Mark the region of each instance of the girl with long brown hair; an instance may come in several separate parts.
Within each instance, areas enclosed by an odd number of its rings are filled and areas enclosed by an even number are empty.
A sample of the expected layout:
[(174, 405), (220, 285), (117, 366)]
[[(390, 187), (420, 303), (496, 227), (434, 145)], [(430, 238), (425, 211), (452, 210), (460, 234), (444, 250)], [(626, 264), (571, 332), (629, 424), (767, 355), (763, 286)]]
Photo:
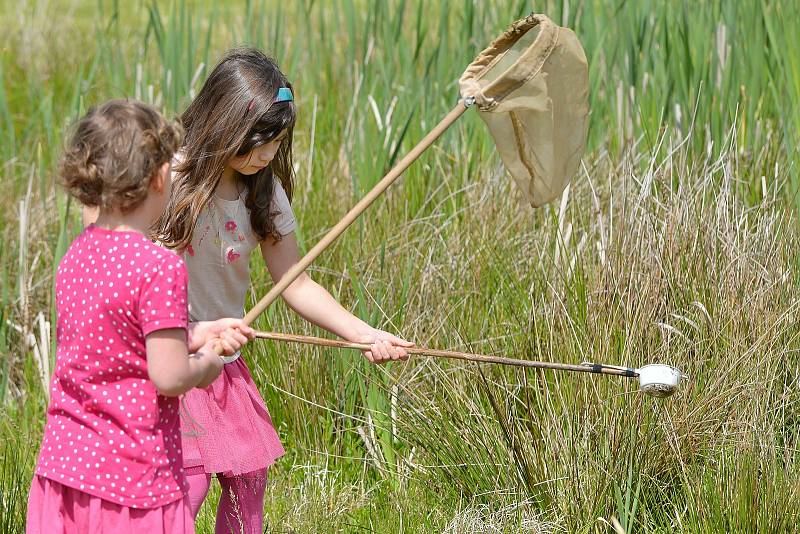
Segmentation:
[[(290, 203), (293, 193), (292, 136), (297, 112), (290, 83), (272, 60), (256, 49), (236, 49), (228, 52), (215, 68), (181, 118), (187, 135), (174, 167), (175, 178), (172, 194), (164, 216), (159, 222), (154, 236), (165, 246), (182, 251), (189, 271), (189, 313), (193, 321), (243, 316), (246, 292), (250, 285), (250, 252), (259, 247), (273, 281), (278, 281), (300, 258), (294, 232), (296, 224)], [(224, 488), (217, 513), (217, 532), (262, 532), (263, 499), (268, 467), (284, 453), (266, 407), (242, 358), (226, 364), (222, 374), (208, 389), (190, 391), (185, 397), (186, 416), (183, 423), (184, 464), (190, 483), (189, 498), (196, 515), (206, 495), (213, 473)], [(365, 356), (372, 362), (406, 359), (410, 343), (384, 331), (373, 328), (347, 311), (322, 287), (304, 273), (281, 295), (290, 307), (307, 320), (347, 340), (372, 344)]]

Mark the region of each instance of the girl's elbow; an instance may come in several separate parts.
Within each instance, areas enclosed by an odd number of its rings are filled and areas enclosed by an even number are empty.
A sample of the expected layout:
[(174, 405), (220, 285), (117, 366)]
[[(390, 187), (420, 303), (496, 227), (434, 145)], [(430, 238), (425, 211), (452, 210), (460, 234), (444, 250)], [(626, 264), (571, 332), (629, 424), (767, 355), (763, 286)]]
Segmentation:
[(308, 288), (315, 284), (314, 282), (307, 273), (302, 273), (286, 288), (282, 294), (283, 299), (289, 303), (296, 299), (302, 299), (308, 293)]
[(182, 395), (194, 386), (187, 381), (178, 379), (174, 377), (167, 377), (153, 376), (151, 373), (150, 378), (159, 394), (166, 397), (176, 397)]

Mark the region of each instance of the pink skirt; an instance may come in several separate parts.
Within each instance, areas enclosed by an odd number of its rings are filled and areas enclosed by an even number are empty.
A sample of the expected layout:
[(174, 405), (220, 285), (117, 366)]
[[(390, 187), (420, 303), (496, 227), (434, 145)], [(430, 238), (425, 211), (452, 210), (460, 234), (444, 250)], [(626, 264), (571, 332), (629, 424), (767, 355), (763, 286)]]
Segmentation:
[(29, 494), (26, 533), (31, 534), (65, 534), (69, 533), (92, 534), (143, 534), (194, 534), (194, 521), (187, 499), (182, 499), (157, 508), (147, 509), (132, 508), (113, 503), (100, 498), (40, 476), (35, 476)]
[(184, 395), (181, 401), (181, 427), (184, 467), (191, 468), (202, 466), (206, 473), (221, 473), (227, 476), (236, 476), (269, 467), (285, 453), (265, 404), (254, 383), (244, 360), (241, 356), (235, 361), (225, 365), (222, 373), (212, 385), (204, 389), (195, 388)]

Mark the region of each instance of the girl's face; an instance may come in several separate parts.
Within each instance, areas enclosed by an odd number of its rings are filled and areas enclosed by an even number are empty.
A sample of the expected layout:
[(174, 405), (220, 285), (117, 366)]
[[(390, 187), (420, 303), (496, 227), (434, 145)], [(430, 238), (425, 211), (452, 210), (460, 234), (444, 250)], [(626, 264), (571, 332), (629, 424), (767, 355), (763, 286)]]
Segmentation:
[(229, 160), (228, 165), (234, 170), (244, 175), (251, 175), (258, 172), (270, 164), (279, 149), (282, 142), (286, 139), (288, 133), (285, 128), (272, 140), (262, 145), (255, 147), (249, 152), (241, 156), (235, 156)]

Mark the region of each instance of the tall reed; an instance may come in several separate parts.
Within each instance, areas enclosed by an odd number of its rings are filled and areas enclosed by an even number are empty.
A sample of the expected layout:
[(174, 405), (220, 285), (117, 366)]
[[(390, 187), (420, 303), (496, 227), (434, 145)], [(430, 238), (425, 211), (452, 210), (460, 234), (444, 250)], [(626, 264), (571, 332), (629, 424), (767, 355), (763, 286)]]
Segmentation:
[[(45, 406), (44, 352), (54, 355), (53, 273), (59, 259), (80, 228), (76, 209), (53, 184), (65, 128), (89, 106), (108, 97), (130, 96), (152, 102), (173, 117), (184, 108), (225, 48), (251, 42), (275, 56), (294, 82), (300, 113), (296, 141), (298, 241), (307, 250), (450, 108), (457, 97), (456, 81), (467, 62), (509, 23), (534, 9), (577, 31), (590, 62), (591, 144), (580, 173), (560, 203), (534, 212), (521, 204), (479, 119), (467, 114), (312, 267), (310, 273), (358, 316), (425, 345), (569, 362), (592, 360), (633, 365), (659, 361), (681, 366), (692, 377), (684, 391), (664, 402), (644, 397), (624, 380), (414, 360), (405, 365), (369, 366), (358, 353), (256, 342), (246, 354), (290, 454), (274, 468), (267, 511), (270, 528), (306, 532), (322, 530), (551, 532), (672, 531), (791, 531), (798, 521), (798, 343), (796, 173), (800, 96), (797, 60), (800, 6), (794, 1), (619, 2), (422, 0), (297, 2), (183, 0), (146, 2), (41, 0), (0, 6), (7, 30), (1, 36), (0, 99), (0, 167), (6, 188), (0, 225), (0, 532), (19, 532)], [(257, 322), (260, 328), (320, 334), (278, 302)], [(252, 302), (271, 284), (260, 259), (255, 258)], [(209, 531), (214, 517), (204, 509), (198, 531)]]

